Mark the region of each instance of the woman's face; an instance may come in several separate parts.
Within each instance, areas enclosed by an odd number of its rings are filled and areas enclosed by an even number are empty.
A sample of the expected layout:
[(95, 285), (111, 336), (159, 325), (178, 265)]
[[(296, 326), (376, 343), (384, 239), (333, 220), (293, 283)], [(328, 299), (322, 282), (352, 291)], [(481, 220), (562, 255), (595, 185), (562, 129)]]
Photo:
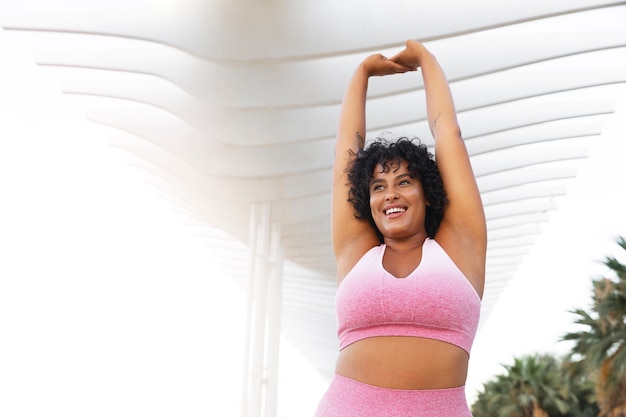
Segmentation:
[(381, 164), (376, 165), (370, 185), (370, 207), (373, 219), (384, 238), (401, 239), (410, 237), (416, 234), (425, 232), (425, 223), (426, 201), (421, 181), (417, 178), (411, 178), (406, 161), (402, 160), (400, 165), (391, 164), (388, 171), (384, 172)]

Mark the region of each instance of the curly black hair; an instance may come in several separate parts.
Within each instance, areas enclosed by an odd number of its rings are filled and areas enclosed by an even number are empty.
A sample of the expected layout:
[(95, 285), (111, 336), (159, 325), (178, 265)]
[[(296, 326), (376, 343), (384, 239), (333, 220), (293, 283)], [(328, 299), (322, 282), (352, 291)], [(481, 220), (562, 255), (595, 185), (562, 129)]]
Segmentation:
[(420, 180), (428, 203), (426, 207), (425, 226), (428, 237), (434, 237), (442, 219), (444, 208), (448, 201), (441, 177), (435, 162), (433, 154), (429, 152), (427, 146), (423, 144), (417, 139), (410, 139), (406, 137), (402, 137), (394, 141), (383, 138), (377, 138), (367, 147), (358, 151), (347, 170), (350, 189), (348, 200), (354, 207), (356, 217), (360, 219), (367, 219), (374, 228), (381, 242), (383, 238), (372, 217), (370, 203), (370, 183), (374, 174), (374, 170), (378, 164), (382, 165), (384, 170), (388, 171), (394, 166), (399, 166), (402, 159), (407, 162), (410, 175)]

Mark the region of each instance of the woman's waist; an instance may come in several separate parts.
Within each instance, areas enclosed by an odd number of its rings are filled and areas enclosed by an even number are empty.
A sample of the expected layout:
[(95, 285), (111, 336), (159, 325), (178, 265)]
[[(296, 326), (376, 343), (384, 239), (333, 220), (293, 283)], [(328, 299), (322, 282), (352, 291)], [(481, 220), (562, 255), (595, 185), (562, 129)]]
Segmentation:
[(348, 346), (341, 350), (337, 363), (336, 372), (341, 375), (368, 384), (387, 388), (404, 389), (433, 389), (454, 388), (464, 385), (467, 376), (468, 362), (468, 354), (460, 347), (438, 340), (415, 337), (395, 336), (385, 336), (363, 339)]

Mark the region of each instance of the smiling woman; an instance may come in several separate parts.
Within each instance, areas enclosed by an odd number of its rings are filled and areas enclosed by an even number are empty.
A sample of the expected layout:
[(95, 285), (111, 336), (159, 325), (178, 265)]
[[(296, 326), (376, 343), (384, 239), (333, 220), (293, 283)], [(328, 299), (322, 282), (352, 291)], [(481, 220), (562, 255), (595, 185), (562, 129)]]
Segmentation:
[[(319, 405), (315, 417), (364, 417), (471, 416), (465, 394), (469, 355), (478, 324), (485, 271), (486, 243), (486, 223), (479, 192), (460, 131), (448, 83), (435, 57), (419, 42), (408, 40), (404, 50), (389, 59), (379, 54), (370, 56), (359, 65), (350, 82), (344, 98), (336, 144), (332, 206), (332, 236), (337, 265), (339, 287), (336, 298), (340, 348), (335, 377)], [(394, 141), (377, 140), (364, 149), (365, 103), (369, 78), (418, 70), (423, 72), (429, 124), (435, 140), (436, 161), (424, 145), (405, 139)]]

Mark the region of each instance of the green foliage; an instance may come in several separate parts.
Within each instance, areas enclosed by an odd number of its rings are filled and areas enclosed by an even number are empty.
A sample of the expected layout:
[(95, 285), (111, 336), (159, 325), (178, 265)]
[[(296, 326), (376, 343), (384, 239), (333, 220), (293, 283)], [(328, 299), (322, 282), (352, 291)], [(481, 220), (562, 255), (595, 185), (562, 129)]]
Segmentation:
[[(562, 339), (573, 341), (572, 358), (578, 358), (580, 365), (585, 368), (587, 372), (595, 378), (597, 399), (601, 409), (601, 415), (612, 416), (621, 416), (626, 415), (626, 265), (621, 263), (614, 257), (607, 257), (604, 263), (615, 276), (593, 280), (592, 305), (588, 310), (578, 309), (572, 311), (577, 317), (576, 323), (580, 325), (582, 330), (566, 334)], [(622, 236), (616, 240), (618, 245), (626, 251), (626, 240)]]
[(585, 383), (582, 379), (569, 378), (568, 370), (563, 362), (549, 355), (531, 355), (515, 359), (512, 365), (503, 365), (507, 373), (496, 376), (494, 380), (485, 384), (472, 407), (473, 417), (591, 417), (598, 410), (588, 406), (588, 396), (592, 392), (591, 387), (585, 387)]
[(595, 393), (595, 380), (579, 361), (573, 361), (569, 358), (566, 358), (561, 361), (560, 370), (562, 374), (563, 389), (571, 393), (573, 402), (567, 415), (575, 417), (594, 417), (598, 415), (599, 410)]
[[(514, 358), (513, 365), (503, 365), (507, 373), (497, 376), (485, 384), (471, 408), (475, 417), (626, 417), (626, 266), (614, 257), (605, 257), (604, 263), (610, 270), (612, 276), (593, 280), (592, 305), (587, 309), (580, 308), (572, 311), (581, 330), (566, 334), (562, 340), (573, 341), (573, 349), (566, 359), (560, 360), (548, 355), (537, 355)], [(616, 243), (626, 252), (626, 239), (619, 237)]]

